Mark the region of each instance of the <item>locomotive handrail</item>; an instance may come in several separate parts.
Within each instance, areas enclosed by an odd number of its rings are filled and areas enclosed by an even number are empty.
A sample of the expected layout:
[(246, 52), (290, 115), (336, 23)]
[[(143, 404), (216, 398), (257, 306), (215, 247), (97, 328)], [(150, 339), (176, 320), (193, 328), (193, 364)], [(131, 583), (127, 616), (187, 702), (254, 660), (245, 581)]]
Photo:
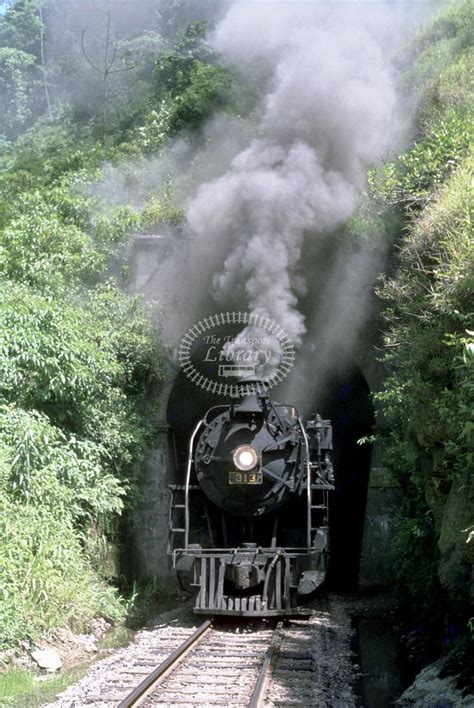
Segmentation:
[(307, 546), (311, 547), (311, 469), (308, 437), (302, 421), (300, 417), (298, 417), (298, 423), (304, 440), (306, 456), (307, 487)]
[(185, 549), (187, 552), (189, 540), (189, 490), (193, 459), (193, 452), (194, 440), (198, 431), (203, 424), (205, 419), (201, 419), (196, 426), (191, 436), (190, 441), (185, 486)]
[(254, 561), (258, 557), (259, 553), (262, 553), (262, 547), (259, 547), (251, 549), (244, 549), (237, 547), (232, 550), (232, 558), (231, 563), (233, 563), (235, 558), (244, 554), (247, 555), (251, 555), (251, 551), (254, 551), (253, 555)]
[[(181, 553), (186, 552), (190, 555), (203, 556), (210, 556), (217, 553), (225, 553), (230, 556), (237, 555), (252, 555), (255, 549), (228, 547), (218, 547), (206, 548), (200, 547), (194, 548), (192, 547), (187, 549), (181, 548), (176, 548), (173, 552), (175, 555)], [(288, 554), (297, 555), (312, 551), (312, 547), (301, 546), (295, 547), (284, 547), (280, 547), (281, 551)], [(277, 548), (270, 546), (265, 547), (259, 547), (259, 552), (264, 554), (269, 553), (274, 553)]]

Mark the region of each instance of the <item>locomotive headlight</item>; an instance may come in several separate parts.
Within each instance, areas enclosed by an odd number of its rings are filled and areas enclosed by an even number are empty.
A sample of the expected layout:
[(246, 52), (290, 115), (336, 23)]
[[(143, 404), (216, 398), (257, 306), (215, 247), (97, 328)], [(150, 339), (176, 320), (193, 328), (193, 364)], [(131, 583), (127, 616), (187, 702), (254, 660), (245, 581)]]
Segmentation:
[(242, 471), (248, 471), (252, 470), (257, 466), (259, 461), (257, 452), (251, 445), (241, 445), (233, 452), (233, 461), (236, 468)]

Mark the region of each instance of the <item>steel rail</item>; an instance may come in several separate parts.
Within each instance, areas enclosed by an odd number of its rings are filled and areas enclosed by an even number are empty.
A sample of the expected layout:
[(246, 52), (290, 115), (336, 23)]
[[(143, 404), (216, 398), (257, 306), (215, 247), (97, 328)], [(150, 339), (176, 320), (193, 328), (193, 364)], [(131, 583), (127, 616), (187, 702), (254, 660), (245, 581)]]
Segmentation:
[(137, 705), (140, 699), (152, 689), (162, 677), (180, 661), (192, 646), (196, 644), (208, 631), (212, 626), (212, 620), (207, 620), (201, 625), (200, 625), (194, 633), (173, 652), (121, 701), (117, 708), (131, 708)]
[(275, 663), (280, 643), (280, 631), (283, 626), (283, 622), (278, 622), (277, 626), (275, 630), (270, 644), (268, 648), (254, 689), (248, 704), (248, 708), (258, 708), (263, 705), (262, 701), (270, 672)]

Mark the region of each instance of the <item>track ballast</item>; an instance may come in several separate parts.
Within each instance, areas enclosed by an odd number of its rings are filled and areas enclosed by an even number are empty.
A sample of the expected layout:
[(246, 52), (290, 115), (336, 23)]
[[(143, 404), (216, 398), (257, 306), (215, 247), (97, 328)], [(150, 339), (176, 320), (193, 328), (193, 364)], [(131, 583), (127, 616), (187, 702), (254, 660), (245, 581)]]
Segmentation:
[[(135, 706), (176, 706), (182, 708), (194, 706), (312, 706), (338, 708), (351, 708), (356, 705), (350, 683), (354, 679), (349, 645), (350, 625), (347, 616), (333, 607), (332, 612), (314, 611), (308, 620), (293, 620), (244, 625), (228, 624), (202, 625), (197, 629), (176, 621), (166, 626), (140, 632), (135, 643), (92, 667), (90, 673), (75, 686), (71, 687), (53, 704), (55, 708), (74, 708), (82, 706), (131, 708)], [(148, 680), (152, 673), (157, 682)], [(166, 662), (163, 671), (156, 670)]]

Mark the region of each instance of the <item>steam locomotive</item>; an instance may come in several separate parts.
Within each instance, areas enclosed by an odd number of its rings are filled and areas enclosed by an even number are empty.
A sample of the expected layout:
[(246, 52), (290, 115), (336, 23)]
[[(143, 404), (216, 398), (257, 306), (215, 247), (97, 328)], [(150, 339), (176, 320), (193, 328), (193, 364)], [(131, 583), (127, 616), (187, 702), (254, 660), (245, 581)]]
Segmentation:
[(242, 396), (230, 404), (210, 408), (196, 426), (191, 434), (184, 484), (172, 485), (169, 521), (169, 552), (175, 569), (190, 574), (195, 592), (194, 612), (198, 614), (266, 617), (298, 615), (298, 596), (312, 593), (325, 579), (329, 553), (329, 494), (334, 488), (333, 466), (331, 461), (332, 433), (330, 422), (317, 415), (304, 423), (293, 406), (273, 402), (264, 384), (256, 381), (252, 387), (246, 386)]

